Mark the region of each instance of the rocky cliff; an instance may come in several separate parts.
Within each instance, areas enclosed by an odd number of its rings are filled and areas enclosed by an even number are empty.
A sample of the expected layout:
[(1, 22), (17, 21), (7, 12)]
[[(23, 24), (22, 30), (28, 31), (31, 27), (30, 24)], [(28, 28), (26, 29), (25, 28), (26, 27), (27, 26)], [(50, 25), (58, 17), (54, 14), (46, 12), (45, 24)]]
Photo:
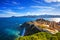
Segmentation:
[(29, 35), (39, 32), (48, 32), (52, 34), (54, 34), (60, 31), (60, 27), (59, 23), (52, 21), (50, 21), (42, 19), (37, 19), (37, 20), (29, 22), (26, 22), (19, 27), (23, 27), (21, 28), (25, 27), (26, 28), (25, 31), (25, 35)]

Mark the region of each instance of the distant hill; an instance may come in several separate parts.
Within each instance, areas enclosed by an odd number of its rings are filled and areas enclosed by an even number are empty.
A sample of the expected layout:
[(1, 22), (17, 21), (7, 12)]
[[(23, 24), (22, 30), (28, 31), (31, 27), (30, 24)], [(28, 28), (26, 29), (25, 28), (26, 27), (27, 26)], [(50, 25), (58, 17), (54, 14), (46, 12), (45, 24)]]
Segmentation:
[[(23, 17), (31, 17), (34, 18), (36, 17), (39, 18), (37, 17), (42, 18), (60, 18), (60, 15), (29, 15), (25, 16), (12, 16), (11, 18)], [(1, 18), (10, 18), (8, 17), (0, 17)]]
[[(60, 15), (28, 15), (26, 16), (16, 16), (18, 17), (33, 17), (34, 18), (36, 17), (39, 18), (37, 17), (42, 18), (60, 18)], [(14, 17), (15, 17), (15, 16), (11, 16)]]

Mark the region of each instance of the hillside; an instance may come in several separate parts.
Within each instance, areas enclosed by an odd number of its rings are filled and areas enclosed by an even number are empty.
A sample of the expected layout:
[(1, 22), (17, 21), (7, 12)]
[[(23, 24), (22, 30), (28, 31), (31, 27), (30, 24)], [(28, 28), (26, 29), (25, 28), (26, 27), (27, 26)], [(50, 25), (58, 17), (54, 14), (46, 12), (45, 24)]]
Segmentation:
[(38, 32), (40, 33), (36, 33), (32, 35), (26, 36), (22, 36), (15, 39), (17, 40), (60, 40), (60, 32), (53, 35), (46, 32)]
[[(37, 20), (29, 22), (26, 22), (20, 26), (21, 28), (25, 27), (26, 29), (25, 30), (25, 34), (23, 35), (29, 35), (34, 34), (40, 32), (47, 32), (53, 34), (58, 33), (56, 32), (60, 32), (60, 24), (59, 26), (60, 23), (54, 22), (55, 21), (50, 21), (42, 19), (37, 19)], [(20, 28), (19, 27), (19, 29), (20, 29)]]

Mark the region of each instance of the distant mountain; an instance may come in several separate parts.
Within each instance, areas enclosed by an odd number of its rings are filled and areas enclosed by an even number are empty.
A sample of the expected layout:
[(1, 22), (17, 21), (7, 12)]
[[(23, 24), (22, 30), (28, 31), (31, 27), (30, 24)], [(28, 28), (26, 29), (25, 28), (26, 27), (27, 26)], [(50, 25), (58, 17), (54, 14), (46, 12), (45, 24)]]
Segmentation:
[[(60, 18), (60, 15), (28, 15), (26, 16), (11, 16), (11, 19), (12, 18), (23, 17), (31, 17), (29, 18), (33, 17), (32, 18), (38, 17), (36, 18)], [(10, 18), (10, 17), (0, 17), (1, 18)]]
[[(18, 17), (31, 17), (36, 18), (34, 17), (46, 18), (60, 18), (60, 15), (28, 15), (26, 16), (16, 16)], [(14, 17), (15, 17), (15, 16), (11, 16)]]

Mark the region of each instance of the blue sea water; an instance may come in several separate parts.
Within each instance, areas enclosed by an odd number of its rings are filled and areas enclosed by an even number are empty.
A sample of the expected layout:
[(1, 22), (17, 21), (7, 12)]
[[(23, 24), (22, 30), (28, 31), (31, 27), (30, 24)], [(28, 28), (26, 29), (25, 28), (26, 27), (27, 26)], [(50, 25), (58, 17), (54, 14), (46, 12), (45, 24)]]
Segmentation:
[[(0, 40), (4, 40), (5, 38), (6, 40), (13, 40), (14, 37), (18, 37), (18, 36), (24, 36), (25, 28), (22, 28), (21, 30), (18, 30), (18, 27), (20, 27), (21, 24), (23, 24), (24, 22), (33, 21), (36, 20), (37, 18), (29, 18), (29, 17), (26, 18), (26, 17), (9, 17), (9, 18), (0, 18)], [(13, 36), (11, 37), (11, 36)], [(13, 38), (12, 38), (13, 37)], [(9, 39), (10, 38), (10, 39)]]

